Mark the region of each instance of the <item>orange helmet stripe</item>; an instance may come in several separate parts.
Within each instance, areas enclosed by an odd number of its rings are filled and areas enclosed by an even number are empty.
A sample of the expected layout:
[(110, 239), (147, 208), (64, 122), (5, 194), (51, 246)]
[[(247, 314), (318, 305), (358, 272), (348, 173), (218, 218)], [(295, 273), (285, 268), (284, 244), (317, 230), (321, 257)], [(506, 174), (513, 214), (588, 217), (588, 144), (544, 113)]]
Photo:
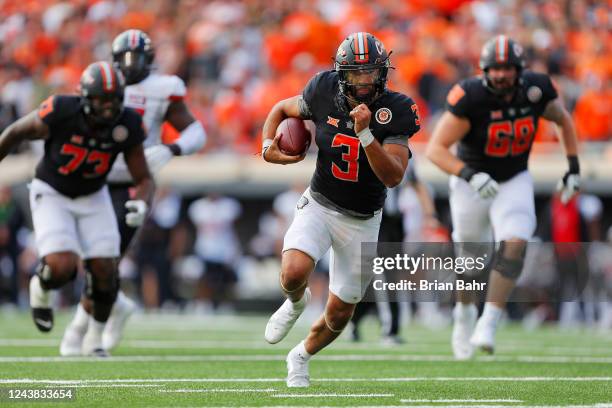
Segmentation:
[(363, 32), (359, 32), (354, 35), (355, 60), (355, 62), (360, 63), (364, 63), (368, 61), (368, 51), (367, 34)]
[(501, 63), (507, 62), (508, 58), (508, 39), (506, 36), (502, 35), (497, 37), (496, 46), (496, 62)]
[(99, 65), (102, 76), (103, 82), (103, 89), (106, 91), (113, 91), (115, 87), (115, 83), (116, 81), (113, 70), (108, 62), (100, 62)]

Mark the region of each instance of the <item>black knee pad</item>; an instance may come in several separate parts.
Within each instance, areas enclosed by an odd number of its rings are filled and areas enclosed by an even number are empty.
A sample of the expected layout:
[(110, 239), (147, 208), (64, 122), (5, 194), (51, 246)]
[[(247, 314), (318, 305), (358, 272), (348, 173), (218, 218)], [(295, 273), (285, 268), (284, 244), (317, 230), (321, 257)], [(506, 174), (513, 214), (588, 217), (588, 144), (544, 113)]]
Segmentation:
[(67, 276), (57, 275), (45, 261), (44, 257), (38, 265), (35, 272), (39, 277), (42, 288), (46, 290), (59, 289), (67, 283), (74, 280), (77, 274), (77, 268)]
[(108, 276), (102, 276), (98, 275), (92, 270), (90, 261), (86, 261), (86, 279), (85, 292), (86, 296), (95, 302), (109, 304), (113, 304), (116, 300), (119, 289), (119, 281), (117, 273), (113, 273)]
[(520, 275), (522, 271), (524, 264), (524, 260), (526, 252), (526, 248), (523, 248), (522, 252), (519, 259), (510, 259), (505, 255), (504, 250), (506, 244), (505, 241), (501, 241), (496, 260), (494, 267), (501, 275), (508, 279), (512, 280), (516, 280)]

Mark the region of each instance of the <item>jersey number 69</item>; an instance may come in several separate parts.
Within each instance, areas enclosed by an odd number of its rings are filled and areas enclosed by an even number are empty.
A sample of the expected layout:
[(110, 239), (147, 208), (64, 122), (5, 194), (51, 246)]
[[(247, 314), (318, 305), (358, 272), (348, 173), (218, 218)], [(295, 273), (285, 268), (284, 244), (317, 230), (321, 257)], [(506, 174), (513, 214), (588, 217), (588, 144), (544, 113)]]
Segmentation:
[(488, 137), (485, 149), (485, 153), (489, 156), (496, 157), (516, 156), (524, 153), (529, 150), (534, 136), (535, 128), (533, 117), (527, 116), (528, 117), (518, 118), (513, 121), (508, 120), (491, 123), (488, 128), (487, 135)]

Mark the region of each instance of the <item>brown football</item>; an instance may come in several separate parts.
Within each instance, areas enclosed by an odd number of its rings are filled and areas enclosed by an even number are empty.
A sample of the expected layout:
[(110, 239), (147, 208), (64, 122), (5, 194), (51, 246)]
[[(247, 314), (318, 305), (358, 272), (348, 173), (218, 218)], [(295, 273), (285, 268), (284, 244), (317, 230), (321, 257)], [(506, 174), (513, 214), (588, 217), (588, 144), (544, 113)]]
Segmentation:
[(296, 118), (285, 118), (279, 125), (276, 131), (277, 136), (280, 134), (279, 145), (280, 150), (285, 154), (290, 155), (301, 155), (308, 150), (311, 143), (311, 132), (306, 128), (303, 120)]

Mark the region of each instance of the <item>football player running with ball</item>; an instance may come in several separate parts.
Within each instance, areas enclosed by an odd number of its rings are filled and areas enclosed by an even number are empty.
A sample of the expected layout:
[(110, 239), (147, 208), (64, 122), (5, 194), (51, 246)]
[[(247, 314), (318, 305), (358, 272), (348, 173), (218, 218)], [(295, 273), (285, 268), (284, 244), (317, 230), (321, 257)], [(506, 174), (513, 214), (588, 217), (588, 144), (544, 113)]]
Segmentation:
[(37, 247), (40, 263), (35, 274), (30, 281), (30, 302), (34, 323), (40, 331), (47, 332), (53, 328), (52, 291), (60, 288), (76, 277), (80, 257), (84, 262), (87, 276), (85, 290), (92, 303), (91, 315), (86, 322), (88, 330), (83, 342), (83, 354), (106, 356), (102, 341), (102, 332), (118, 292), (119, 279), (116, 260), (120, 250), (120, 236), (106, 180), (108, 174), (118, 155), (123, 153), (130, 174), (134, 181), (135, 192), (129, 204), (130, 210), (125, 216), (127, 222), (137, 224), (143, 220), (154, 191), (154, 183), (149, 171), (142, 146), (145, 136), (141, 117), (136, 111), (123, 108), (124, 82), (123, 75), (108, 62), (96, 62), (85, 69), (80, 80), (80, 95), (54, 95), (43, 102), (38, 109), (10, 125), (0, 136), (0, 161), (6, 156), (10, 148), (24, 140), (44, 139), (44, 154), (37, 166), (35, 176), (30, 186), (30, 203)]
[(316, 142), (319, 148), (316, 167), (310, 185), (298, 202), (295, 217), (285, 236), (281, 263), (280, 286), (288, 298), (270, 318), (265, 330), (265, 339), (272, 344), (280, 342), (291, 329), (311, 297), (307, 284), (316, 262), (331, 248), (329, 296), (324, 313), (313, 325), (307, 338), (291, 350), (287, 357), (288, 387), (306, 387), (310, 384), (308, 368), (309, 359), (339, 336), (352, 316), (355, 306), (362, 298), (372, 275), (361, 277), (361, 242), (377, 242), (386, 188), (395, 186), (402, 180), (410, 155), (408, 139), (420, 129), (417, 106), (411, 98), (386, 88), (387, 76), (390, 65), (389, 56), (381, 42), (368, 32), (350, 34), (340, 45), (335, 56), (335, 69), (316, 74), (307, 84), (302, 94), (279, 102), (273, 107), (264, 124), (262, 157), (265, 161), (278, 164), (289, 164), (301, 161), (305, 155), (290, 156), (281, 152), (275, 132), (282, 120), (289, 117), (313, 120), (316, 127)]
[[(152, 173), (156, 174), (175, 156), (194, 154), (205, 145), (206, 134), (200, 122), (194, 119), (184, 101), (186, 90), (184, 82), (176, 76), (159, 74), (153, 71), (154, 49), (149, 36), (141, 30), (131, 29), (119, 34), (112, 42), (112, 56), (114, 66), (122, 72), (126, 79), (124, 102), (125, 106), (132, 108), (141, 115), (146, 131), (145, 156)], [(130, 202), (134, 184), (123, 157), (119, 156), (108, 177), (110, 192), (121, 235), (121, 256), (125, 253), (144, 219), (137, 223), (132, 222), (124, 216), (131, 206)], [(84, 293), (74, 318), (66, 328), (60, 347), (60, 354), (64, 356), (80, 355), (82, 342), (87, 330), (87, 321), (91, 311), (91, 299)], [(103, 333), (104, 349), (111, 350), (119, 344), (127, 320), (136, 307), (133, 302), (120, 290)], [(180, 137), (171, 144), (163, 144), (161, 140), (161, 127), (165, 120), (180, 133)]]
[[(452, 348), (456, 359), (470, 359), (477, 347), (488, 353), (493, 353), (496, 328), (510, 294), (523, 268), (527, 241), (531, 238), (536, 226), (533, 181), (527, 169), (527, 163), (539, 117), (555, 122), (561, 129), (561, 143), (567, 157), (569, 168), (560, 182), (561, 198), (566, 203), (579, 189), (578, 145), (574, 125), (548, 75), (525, 70), (522, 46), (506, 36), (500, 35), (489, 40), (483, 47), (480, 59), (482, 75), (463, 80), (453, 87), (447, 97), (447, 109), (438, 122), (427, 149), (427, 157), (450, 176), (450, 204), (453, 227), (453, 239), (456, 243), (473, 242), (497, 242), (498, 248), (491, 269), (485, 306), (481, 318), (477, 320), (476, 298), (473, 293), (458, 292), (453, 318)], [(450, 147), (458, 142), (457, 155), (451, 153)]]

